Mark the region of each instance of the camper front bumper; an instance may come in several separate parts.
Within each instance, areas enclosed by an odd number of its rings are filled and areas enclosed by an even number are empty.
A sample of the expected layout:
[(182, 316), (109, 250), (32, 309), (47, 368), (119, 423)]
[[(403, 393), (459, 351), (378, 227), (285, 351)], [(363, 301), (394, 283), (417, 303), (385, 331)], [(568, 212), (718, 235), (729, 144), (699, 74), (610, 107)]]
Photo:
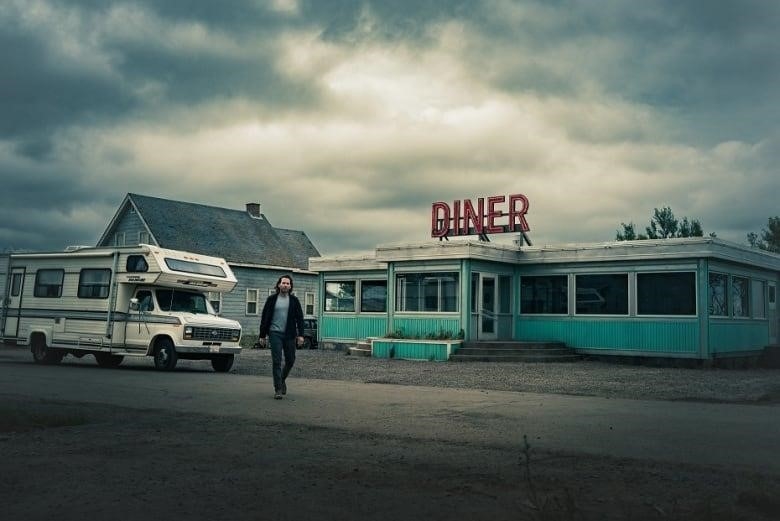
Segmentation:
[(203, 355), (216, 354), (240, 354), (242, 349), (240, 345), (227, 346), (210, 344), (212, 345), (196, 345), (198, 346), (186, 345), (176, 346), (176, 351), (181, 354)]

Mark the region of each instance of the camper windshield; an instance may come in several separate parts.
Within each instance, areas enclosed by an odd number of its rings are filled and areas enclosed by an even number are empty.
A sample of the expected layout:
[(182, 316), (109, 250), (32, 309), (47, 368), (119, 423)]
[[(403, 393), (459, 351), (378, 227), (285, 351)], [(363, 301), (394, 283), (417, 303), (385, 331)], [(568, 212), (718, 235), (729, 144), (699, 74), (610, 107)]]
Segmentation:
[(202, 293), (169, 289), (158, 289), (156, 292), (157, 301), (161, 310), (166, 311), (195, 313), (196, 314), (215, 314), (205, 297)]

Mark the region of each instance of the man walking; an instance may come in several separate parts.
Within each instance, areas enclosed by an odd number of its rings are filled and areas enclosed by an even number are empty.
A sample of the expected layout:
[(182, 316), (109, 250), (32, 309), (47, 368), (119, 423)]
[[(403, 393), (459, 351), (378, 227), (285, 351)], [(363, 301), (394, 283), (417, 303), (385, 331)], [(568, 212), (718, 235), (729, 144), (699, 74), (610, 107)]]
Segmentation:
[[(292, 294), (293, 282), (291, 275), (283, 275), (278, 280), (275, 287), (277, 292), (267, 298), (262, 313), (259, 334), (260, 342), (270, 344), (272, 359), (272, 374), (275, 393), (273, 398), (280, 399), (287, 394), (286, 379), (295, 362), (296, 352), (296, 346), (302, 345), (304, 340), (303, 333), (304, 328), (302, 307), (297, 297)], [(282, 356), (284, 356), (284, 368), (281, 367)]]

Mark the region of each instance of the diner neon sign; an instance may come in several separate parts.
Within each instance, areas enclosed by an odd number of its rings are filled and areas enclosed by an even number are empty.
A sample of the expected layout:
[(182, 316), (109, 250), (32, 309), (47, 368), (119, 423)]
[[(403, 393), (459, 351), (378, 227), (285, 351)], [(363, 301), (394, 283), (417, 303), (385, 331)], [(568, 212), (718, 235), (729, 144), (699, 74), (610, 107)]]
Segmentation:
[(467, 199), (453, 201), (451, 207), (448, 203), (439, 201), (432, 204), (431, 217), (431, 236), (440, 238), (449, 236), (470, 235), (479, 235), (516, 232), (523, 233), (530, 230), (529, 226), (525, 217), (529, 207), (528, 199), (522, 194), (515, 194), (507, 196), (493, 196), (485, 198), (477, 198), (476, 207), (471, 200)]

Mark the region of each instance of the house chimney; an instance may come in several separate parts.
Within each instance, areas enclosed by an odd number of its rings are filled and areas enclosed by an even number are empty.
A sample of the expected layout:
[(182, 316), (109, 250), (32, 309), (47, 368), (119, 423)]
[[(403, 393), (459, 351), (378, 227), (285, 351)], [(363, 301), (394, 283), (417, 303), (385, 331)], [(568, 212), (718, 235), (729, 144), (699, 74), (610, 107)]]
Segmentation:
[(261, 218), (261, 213), (260, 211), (261, 207), (260, 203), (246, 203), (246, 210), (249, 215), (254, 218)]

